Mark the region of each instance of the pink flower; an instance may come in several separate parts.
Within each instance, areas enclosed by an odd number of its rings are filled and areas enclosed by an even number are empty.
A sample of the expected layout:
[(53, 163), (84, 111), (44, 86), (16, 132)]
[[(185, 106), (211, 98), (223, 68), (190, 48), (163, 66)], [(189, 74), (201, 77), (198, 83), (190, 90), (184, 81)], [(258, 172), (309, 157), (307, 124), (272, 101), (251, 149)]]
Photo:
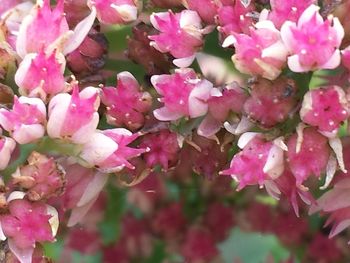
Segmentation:
[(180, 119), (182, 117), (196, 118), (205, 115), (208, 110), (208, 106), (207, 102), (210, 97), (213, 86), (209, 81), (198, 79), (195, 73), (192, 69), (177, 69), (173, 75), (155, 75), (151, 77), (152, 84), (159, 94), (163, 96), (159, 101), (165, 104), (163, 107), (154, 111), (154, 116), (159, 120), (164, 121), (168, 121)]
[(16, 43), (16, 50), (19, 56), (23, 58), (28, 53), (36, 53), (42, 50), (52, 52), (55, 48), (59, 48), (64, 54), (68, 54), (77, 48), (81, 44), (91, 27), (95, 19), (96, 13), (94, 8), (91, 13), (77, 25), (73, 31), (68, 29), (69, 27), (63, 11), (64, 5), (64, 0), (58, 0), (55, 8), (51, 8), (49, 0), (38, 0), (36, 4), (28, 15), (24, 18), (19, 30)]
[(49, 158), (46, 156), (36, 152), (32, 152), (27, 161), (28, 164), (18, 168), (16, 172), (11, 176), (13, 177), (12, 182), (15, 185), (27, 190), (26, 196), (32, 201), (37, 201), (43, 199), (47, 199), (51, 197), (59, 195), (64, 190), (65, 178), (65, 173), (61, 166), (58, 165), (53, 158)]
[(330, 156), (331, 150), (328, 144), (328, 139), (319, 133), (313, 128), (306, 128), (298, 135), (294, 133), (288, 141), (288, 152), (287, 154), (290, 168), (293, 174), (296, 178), (296, 182), (297, 186), (302, 186), (303, 182), (310, 176), (313, 175), (319, 178), (325, 170)]
[(123, 24), (131, 22), (137, 19), (137, 0), (88, 0), (89, 7), (95, 7), (97, 11), (97, 17), (101, 23), (108, 24)]
[(317, 1), (313, 0), (291, 0), (287, 1), (279, 0), (270, 0), (271, 10), (268, 14), (268, 19), (272, 21), (275, 25), (277, 28), (281, 28), (282, 24), (286, 21), (296, 22), (304, 11), (306, 9), (312, 4), (313, 4)]
[(9, 197), (9, 211), (7, 214), (1, 215), (0, 219), (1, 225), (1, 240), (8, 238), (8, 244), (11, 251), (20, 261), (22, 263), (30, 263), (36, 243), (37, 242), (53, 242), (58, 228), (58, 216), (57, 212), (54, 208), (43, 203), (33, 203), (23, 199), (21, 199), (21, 192), (13, 192)]
[(302, 120), (306, 123), (313, 126), (317, 127), (320, 132), (324, 135), (328, 137), (333, 137), (337, 135), (338, 130), (340, 126), (349, 116), (349, 106), (347, 101), (345, 92), (341, 88), (337, 86), (328, 86), (308, 91), (304, 96), (302, 107), (300, 111), (300, 115)]
[(339, 246), (336, 240), (329, 239), (328, 237), (321, 233), (318, 233), (310, 243), (308, 246), (307, 250), (307, 254), (311, 259), (310, 263), (311, 262), (319, 262), (330, 263), (337, 262), (341, 261), (344, 256), (343, 254), (342, 247)]
[(0, 136), (0, 170), (5, 170), (11, 158), (11, 155), (14, 150), (16, 146), (16, 145), (15, 141), (11, 138), (3, 136)]
[(297, 101), (296, 96), (297, 89), (296, 84), (293, 80), (284, 77), (280, 77), (274, 81), (270, 81), (265, 79), (260, 78), (255, 81), (251, 87), (251, 96), (246, 101), (244, 105), (244, 110), (249, 118), (257, 122), (263, 127), (270, 128), (276, 125), (276, 124), (284, 122), (289, 116), (296, 105)]
[(143, 156), (146, 162), (148, 167), (154, 167), (157, 165), (161, 165), (164, 170), (166, 170), (171, 166), (175, 165), (178, 158), (178, 153), (180, 149), (176, 134), (166, 130), (159, 131), (161, 132), (155, 133), (147, 134), (143, 137), (141, 142), (140, 147), (145, 148), (149, 148), (149, 152), (145, 153)]
[(47, 129), (48, 135), (52, 138), (68, 139), (74, 143), (80, 144), (87, 142), (95, 131), (99, 121), (99, 116), (97, 112), (100, 101), (98, 95), (98, 90), (92, 87), (85, 88), (79, 93), (78, 87), (75, 86), (71, 95), (67, 93), (62, 93), (58, 94), (51, 99), (49, 106), (49, 119), (47, 125)]
[(93, 169), (86, 168), (78, 164), (70, 162), (66, 160), (61, 163), (64, 168), (66, 175), (67, 182), (65, 191), (62, 197), (62, 205), (64, 211), (70, 209), (72, 210), (69, 218), (67, 224), (70, 227), (75, 225), (81, 221), (99, 197), (100, 193), (106, 184), (108, 179), (108, 175), (98, 172)]
[(203, 45), (203, 35), (206, 29), (202, 29), (201, 20), (197, 12), (189, 10), (185, 10), (180, 13), (175, 14), (171, 11), (152, 14), (150, 18), (152, 24), (160, 33), (157, 35), (148, 36), (152, 40), (149, 44), (164, 54), (168, 52), (175, 58), (173, 62), (177, 67), (188, 67), (194, 60), (196, 51)]
[(255, 24), (255, 28), (250, 28), (250, 35), (242, 34), (235, 34), (231, 35), (225, 39), (223, 46), (227, 47), (233, 44), (235, 48), (235, 53), (232, 57), (232, 60), (237, 68), (240, 72), (252, 75), (258, 75), (271, 80), (275, 79), (280, 75), (281, 71), (285, 64), (287, 58), (288, 52), (280, 37), (280, 32), (276, 29), (271, 21), (262, 21)]
[(137, 133), (133, 134), (128, 130), (121, 128), (116, 129), (112, 129), (101, 131), (97, 131), (89, 137), (89, 140), (85, 144), (80, 156), (89, 166), (94, 166), (104, 173), (111, 173), (120, 171), (125, 167), (132, 169), (136, 168), (127, 160), (136, 157), (149, 150), (150, 149), (137, 149), (127, 146), (136, 139), (140, 135)]
[(16, 83), (19, 87), (19, 91), (22, 95), (32, 97), (39, 97), (44, 100), (48, 99), (52, 96), (64, 91), (66, 87), (64, 76), (65, 64), (65, 60), (62, 54), (53, 51), (50, 55), (46, 55), (44, 51), (40, 51), (38, 54), (32, 53), (25, 56), (16, 73), (15, 78)]
[(23, 96), (19, 98), (15, 97), (14, 101), (13, 110), (0, 109), (0, 124), (5, 130), (9, 132), (16, 141), (21, 144), (25, 144), (36, 141), (44, 136), (45, 131), (46, 115), (46, 109), (45, 105), (41, 99), (24, 97)]
[(228, 36), (234, 33), (244, 33), (248, 34), (250, 30), (249, 31), (249, 27), (253, 25), (253, 19), (249, 14), (255, 11), (255, 6), (252, 0), (247, 7), (243, 5), (242, 1), (220, 0), (218, 3), (218, 23), (219, 25), (218, 30), (223, 34), (224, 40)]
[(286, 47), (291, 55), (288, 59), (288, 65), (291, 70), (295, 72), (306, 72), (311, 70), (324, 69), (334, 69), (339, 65), (341, 60), (339, 48), (340, 45), (344, 36), (344, 30), (338, 19), (330, 16), (325, 22), (319, 13), (319, 7), (315, 5), (310, 5), (303, 13), (300, 17), (297, 23), (289, 21), (284, 23), (281, 29), (281, 36)]
[(208, 100), (208, 112), (206, 116), (201, 123), (197, 131), (199, 135), (209, 138), (216, 134), (221, 128), (231, 113), (241, 114), (244, 103), (247, 98), (247, 93), (240, 87), (236, 83), (232, 83), (225, 86), (222, 90), (214, 88), (211, 96)]
[(240, 190), (247, 185), (253, 185), (258, 184), (262, 186), (271, 181), (279, 177), (283, 173), (284, 167), (284, 155), (283, 150), (287, 150), (281, 138), (278, 138), (273, 141), (266, 141), (261, 134), (247, 132), (241, 136), (238, 142), (238, 146), (243, 150), (234, 156), (230, 164), (230, 168), (221, 172), (221, 174), (230, 175), (239, 183), (237, 190)]
[(321, 211), (331, 215), (326, 222), (325, 226), (332, 224), (331, 232), (328, 236), (333, 237), (343, 231), (350, 226), (350, 202), (349, 195), (350, 183), (350, 179), (348, 177), (344, 178), (335, 183), (333, 188), (322, 195), (317, 201), (310, 209), (310, 214)]
[(142, 92), (140, 86), (135, 78), (128, 72), (122, 72), (117, 75), (117, 87), (104, 87), (102, 90), (102, 102), (107, 108), (107, 122), (118, 127), (125, 126), (128, 128), (133, 130), (141, 128), (144, 124), (145, 120), (145, 114), (150, 110), (152, 102), (152, 96), (147, 92)]
[(217, 14), (217, 8), (216, 3), (212, 0), (184, 0), (184, 6), (188, 9), (195, 11), (196, 11), (203, 21), (208, 24), (215, 24), (215, 17)]

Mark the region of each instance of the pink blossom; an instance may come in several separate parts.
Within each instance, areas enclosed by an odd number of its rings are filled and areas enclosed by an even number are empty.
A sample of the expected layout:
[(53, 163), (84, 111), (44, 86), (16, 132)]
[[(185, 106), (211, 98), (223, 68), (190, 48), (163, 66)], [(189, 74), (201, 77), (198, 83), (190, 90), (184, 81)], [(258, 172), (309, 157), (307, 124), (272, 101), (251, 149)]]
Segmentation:
[(215, 24), (215, 17), (217, 14), (217, 6), (214, 0), (184, 0), (184, 6), (188, 9), (195, 11), (196, 11), (203, 21), (208, 24)]
[(203, 35), (206, 29), (202, 29), (201, 20), (197, 12), (189, 10), (185, 10), (180, 13), (175, 14), (171, 11), (152, 14), (150, 18), (152, 24), (160, 33), (157, 35), (148, 36), (152, 40), (149, 44), (164, 54), (168, 52), (175, 58), (173, 62), (177, 67), (188, 67), (194, 60), (196, 51), (203, 45)]
[(246, 101), (244, 105), (244, 110), (249, 118), (257, 122), (263, 127), (270, 128), (286, 120), (296, 105), (297, 101), (295, 96), (297, 91), (296, 83), (291, 79), (280, 77), (274, 81), (270, 81), (262, 78), (256, 80), (251, 87), (251, 92), (250, 96)]
[(142, 127), (145, 121), (145, 114), (150, 110), (152, 102), (152, 96), (147, 92), (142, 92), (140, 86), (135, 78), (128, 72), (122, 72), (117, 75), (117, 87), (104, 87), (102, 90), (102, 102), (107, 108), (107, 122), (110, 124), (118, 127), (125, 126), (130, 129), (134, 130)]
[(43, 203), (33, 203), (20, 198), (21, 192), (13, 192), (9, 197), (9, 209), (8, 213), (1, 215), (0, 219), (1, 225), (1, 240), (8, 238), (8, 242), (9, 248), (14, 255), (19, 259), (21, 263), (30, 263), (35, 248), (36, 242), (53, 242), (58, 228), (58, 216), (57, 212), (54, 208)]
[(66, 85), (64, 77), (65, 64), (65, 60), (62, 54), (56, 52), (46, 55), (44, 51), (40, 51), (38, 54), (32, 53), (25, 56), (16, 73), (15, 78), (16, 83), (19, 87), (19, 91), (22, 95), (32, 97), (39, 97), (44, 100), (65, 90)]
[(333, 137), (337, 135), (338, 130), (340, 126), (349, 116), (349, 106), (347, 101), (345, 92), (341, 88), (337, 86), (327, 86), (308, 91), (304, 96), (302, 107), (300, 111), (300, 115), (302, 120), (306, 123), (313, 126), (317, 127), (320, 132), (326, 136)]
[(316, 234), (312, 241), (308, 244), (307, 253), (311, 260), (310, 262), (319, 262), (330, 263), (337, 262), (341, 261), (344, 256), (342, 251), (342, 247), (339, 246), (336, 240), (332, 239), (330, 239), (322, 233), (317, 233), (319, 234)]
[(36, 4), (28, 15), (24, 18), (19, 30), (16, 43), (16, 52), (23, 58), (28, 53), (36, 53), (42, 50), (52, 52), (55, 48), (59, 48), (64, 54), (68, 54), (77, 48), (81, 44), (91, 27), (95, 19), (96, 13), (94, 8), (91, 13), (78, 24), (73, 31), (68, 29), (69, 27), (63, 11), (64, 5), (64, 0), (58, 0), (56, 6), (52, 9), (49, 0), (38, 0)]
[(252, 75), (258, 75), (271, 80), (276, 79), (280, 74), (286, 62), (288, 52), (280, 37), (280, 32), (276, 29), (271, 21), (262, 21), (255, 24), (255, 28), (250, 27), (250, 35), (244, 34), (237, 34), (235, 33), (226, 38), (223, 44), (224, 48), (233, 44), (235, 48), (235, 53), (232, 57), (232, 60), (237, 68), (240, 72)]
[(74, 143), (78, 143), (79, 144), (84, 143), (89, 140), (92, 135), (95, 131), (99, 121), (99, 116), (97, 112), (100, 101), (98, 95), (98, 90), (92, 87), (85, 88), (79, 94), (79, 88), (75, 86), (71, 95), (67, 93), (62, 93), (58, 94), (52, 98), (49, 104), (49, 119), (47, 125), (47, 129), (48, 135), (52, 138), (68, 139)]
[(32, 152), (28, 159), (28, 164), (18, 168), (16, 172), (12, 176), (12, 183), (19, 186), (24, 189), (28, 189), (26, 195), (30, 201), (37, 201), (43, 199), (47, 199), (51, 197), (59, 195), (64, 189), (65, 179), (65, 173), (62, 168), (62, 167), (57, 164), (53, 158), (48, 158), (47, 156), (40, 154), (36, 152)]
[(344, 30), (338, 19), (331, 16), (329, 16), (325, 22), (319, 13), (319, 7), (315, 5), (310, 5), (299, 18), (297, 23), (289, 21), (284, 23), (281, 29), (281, 37), (291, 56), (288, 57), (288, 65), (291, 70), (295, 72), (306, 72), (311, 70), (324, 69), (334, 69), (339, 65), (341, 60), (339, 48), (344, 36)]
[(198, 79), (195, 73), (192, 69), (177, 69), (173, 75), (154, 75), (151, 79), (152, 84), (158, 93), (163, 96), (159, 101), (165, 104), (163, 107), (154, 111), (154, 116), (159, 120), (164, 121), (168, 121), (180, 119), (182, 117), (196, 118), (205, 115), (208, 110), (208, 106), (207, 102), (210, 97), (213, 86), (209, 81)]
[(108, 24), (123, 24), (131, 22), (137, 19), (137, 0), (88, 0), (89, 7), (95, 7), (97, 11), (97, 17), (101, 23)]
[(146, 161), (147, 165), (148, 166), (153, 168), (157, 165), (161, 165), (165, 171), (171, 166), (175, 165), (178, 158), (178, 153), (180, 149), (176, 134), (166, 130), (161, 131), (157, 133), (146, 134), (143, 138), (141, 142), (140, 147), (145, 148), (149, 148), (149, 152), (145, 153), (143, 156)]
[(288, 141), (288, 150), (287, 157), (288, 155), (289, 166), (292, 172), (296, 179), (297, 186), (302, 186), (303, 182), (310, 176), (320, 177), (325, 170), (329, 159), (331, 151), (328, 142), (327, 138), (320, 134), (313, 128), (305, 128), (299, 135), (293, 134)]
[(106, 185), (108, 177), (107, 175), (96, 171), (92, 169), (86, 168), (76, 163), (72, 163), (66, 160), (60, 164), (63, 166), (66, 173), (66, 179), (67, 179), (65, 192), (62, 197), (62, 202), (63, 210), (71, 209), (72, 210), (67, 224), (69, 227), (73, 226), (81, 221), (93, 205), (98, 198), (104, 186)]
[(3, 128), (10, 133), (13, 138), (20, 144), (26, 144), (37, 140), (43, 137), (45, 132), (46, 114), (46, 109), (45, 105), (41, 99), (24, 97), (23, 96), (19, 98), (15, 97), (14, 100), (13, 110), (0, 109), (0, 123)]
[(218, 89), (213, 89), (212, 96), (208, 100), (208, 112), (206, 116), (201, 123), (197, 131), (199, 135), (209, 138), (218, 132), (221, 128), (231, 113), (239, 114), (242, 112), (244, 103), (248, 97), (246, 92), (234, 82), (225, 86), (222, 90)]
[[(268, 19), (272, 21), (275, 25), (278, 28), (282, 28), (281, 27), (285, 21), (297, 22), (299, 18), (306, 8), (307, 9), (311, 4), (313, 4), (317, 1), (313, 0), (291, 0), (287, 1), (281, 0), (270, 0), (271, 10), (268, 14)], [(265, 11), (262, 12), (265, 13)]]
[(228, 36), (234, 33), (244, 33), (248, 34), (250, 30), (249, 31), (249, 27), (253, 25), (253, 18), (248, 14), (256, 10), (255, 9), (254, 2), (252, 0), (246, 8), (241, 1), (237, 0), (236, 1), (226, 0), (219, 0), (218, 3), (218, 23), (219, 25), (218, 30), (224, 35), (224, 39)]
[(11, 158), (11, 155), (14, 150), (16, 145), (15, 141), (11, 138), (3, 136), (0, 136), (0, 170), (5, 170)]
[(284, 155), (283, 150), (287, 150), (281, 138), (279, 138), (274, 141), (266, 141), (261, 134), (249, 132), (242, 135), (241, 136), (238, 142), (238, 146), (243, 150), (234, 156), (230, 164), (230, 168), (221, 172), (221, 174), (230, 175), (239, 183), (238, 190), (242, 189), (247, 185), (253, 185), (258, 184), (263, 187), (267, 182), (278, 178), (282, 173), (284, 169)]
[(127, 146), (134, 141), (139, 135), (138, 133), (133, 134), (128, 130), (121, 128), (119, 128), (101, 131), (97, 131), (91, 135), (89, 139), (85, 144), (80, 156), (89, 166), (95, 166), (101, 171), (107, 173), (117, 172), (126, 167), (130, 169), (136, 169), (128, 160), (132, 158), (136, 157), (149, 150), (150, 149), (137, 149)]

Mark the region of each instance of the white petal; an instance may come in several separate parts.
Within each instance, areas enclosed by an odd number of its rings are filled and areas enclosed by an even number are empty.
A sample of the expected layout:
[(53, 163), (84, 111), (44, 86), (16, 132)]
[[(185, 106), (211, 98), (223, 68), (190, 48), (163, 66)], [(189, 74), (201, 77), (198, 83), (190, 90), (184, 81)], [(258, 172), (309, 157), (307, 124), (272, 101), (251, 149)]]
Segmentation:
[(255, 139), (253, 138), (261, 133), (251, 132), (247, 132), (243, 134), (242, 134), (239, 139), (237, 145), (240, 149), (242, 149), (253, 139)]
[(173, 61), (174, 65), (178, 66), (176, 67), (184, 68), (189, 67), (191, 65), (195, 58), (196, 57), (195, 54), (193, 55), (188, 57), (175, 59)]
[(21, 263), (31, 263), (32, 261), (32, 256), (34, 251), (34, 247), (24, 248), (26, 249), (18, 247), (15, 243), (10, 237), (8, 240), (9, 249), (17, 258)]
[(57, 210), (53, 207), (49, 205), (45, 205), (47, 206), (47, 213), (52, 216), (51, 217), (49, 220), (50, 226), (51, 224), (52, 233), (53, 237), (55, 237), (57, 233), (59, 226), (59, 216)]
[(338, 164), (342, 172), (347, 173), (347, 171), (345, 167), (343, 156), (343, 149), (342, 144), (340, 138), (331, 138), (330, 140), (329, 138), (329, 143), (335, 154), (338, 162)]
[(272, 178), (270, 179), (275, 179), (279, 177), (283, 172), (284, 168), (284, 156), (283, 151), (279, 146), (273, 145), (270, 150), (268, 156), (267, 160), (263, 169), (263, 172), (267, 174)]
[(332, 153), (328, 161), (326, 169), (326, 177), (324, 185), (320, 187), (321, 190), (325, 190), (328, 187), (332, 180), (336, 172), (337, 168), (337, 161), (333, 154)]

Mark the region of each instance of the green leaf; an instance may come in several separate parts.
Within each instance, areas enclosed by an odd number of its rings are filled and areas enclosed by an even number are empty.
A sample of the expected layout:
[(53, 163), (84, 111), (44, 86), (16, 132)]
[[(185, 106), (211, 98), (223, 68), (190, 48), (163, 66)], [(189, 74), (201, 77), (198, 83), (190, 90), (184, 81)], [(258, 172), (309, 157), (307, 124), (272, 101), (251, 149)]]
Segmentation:
[(262, 263), (266, 260), (269, 255), (273, 256), (276, 262), (281, 262), (289, 257), (289, 252), (282, 246), (278, 240), (274, 235), (270, 235), (257, 233), (247, 233), (243, 232), (238, 228), (234, 228), (231, 232), (230, 237), (225, 241), (219, 245), (219, 249), (221, 252), (222, 257), (225, 263), (231, 263), (238, 259), (245, 263)]

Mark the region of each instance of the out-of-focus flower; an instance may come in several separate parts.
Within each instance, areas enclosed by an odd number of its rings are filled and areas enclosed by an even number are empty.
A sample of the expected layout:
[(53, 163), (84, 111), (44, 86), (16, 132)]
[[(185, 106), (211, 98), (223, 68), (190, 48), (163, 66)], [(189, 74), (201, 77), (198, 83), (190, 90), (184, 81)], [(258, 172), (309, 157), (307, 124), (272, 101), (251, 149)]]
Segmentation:
[(274, 81), (270, 81), (262, 78), (256, 80), (251, 87), (251, 95), (244, 104), (244, 110), (249, 118), (257, 122), (262, 126), (269, 129), (279, 123), (281, 123), (287, 119), (297, 103), (296, 95), (297, 89), (295, 81), (292, 79), (284, 77), (280, 77)]
[(75, 86), (71, 95), (67, 93), (62, 93), (58, 94), (51, 99), (49, 106), (49, 113), (48, 111), (49, 119), (47, 125), (47, 129), (48, 135), (52, 138), (68, 139), (74, 143), (78, 143), (79, 144), (87, 142), (95, 131), (99, 121), (99, 116), (97, 112), (100, 102), (97, 89), (90, 87), (83, 89), (79, 94), (79, 88)]
[(330, 16), (325, 22), (319, 13), (319, 7), (315, 5), (310, 5), (303, 13), (300, 17), (297, 23), (289, 21), (284, 23), (281, 29), (281, 37), (291, 56), (288, 57), (288, 65), (291, 70), (295, 72), (305, 72), (320, 69), (334, 69), (340, 64), (341, 58), (339, 48), (344, 36), (344, 30), (338, 19)]
[(90, 136), (89, 140), (85, 143), (80, 156), (89, 166), (96, 167), (101, 171), (107, 173), (117, 172), (126, 167), (130, 169), (136, 169), (128, 160), (135, 157), (136, 157), (149, 150), (150, 149), (138, 149), (127, 146), (136, 139), (140, 135), (137, 133), (133, 134), (128, 130), (121, 128), (116, 129), (112, 129), (101, 131), (97, 131)]
[(19, 92), (24, 96), (35, 97), (39, 97), (44, 100), (64, 91), (66, 87), (64, 76), (65, 64), (65, 58), (61, 53), (53, 52), (48, 55), (42, 50), (38, 53), (31, 53), (26, 55), (16, 71), (15, 79), (16, 83), (19, 87)]
[(143, 156), (148, 166), (153, 168), (157, 165), (161, 165), (164, 170), (166, 170), (176, 164), (176, 162), (178, 159), (179, 145), (176, 134), (166, 130), (162, 130), (161, 132), (148, 134), (142, 137), (140, 147), (145, 148), (150, 148), (149, 152), (145, 153)]
[(234, 33), (244, 33), (248, 34), (250, 30), (249, 29), (253, 24), (254, 19), (248, 14), (252, 14), (255, 10), (254, 1), (248, 1), (250, 2), (248, 6), (243, 5), (242, 1), (237, 0), (233, 1), (227, 0), (219, 0), (217, 6), (218, 4), (218, 18), (217, 18), (219, 26), (218, 29), (221, 34), (223, 34), (223, 39)]
[(91, 75), (98, 72), (105, 64), (106, 55), (108, 48), (108, 44), (107, 40), (103, 34), (92, 28), (79, 47), (67, 56), (67, 66), (76, 76), (80, 77), (84, 76)]
[(300, 111), (300, 115), (302, 120), (306, 123), (313, 126), (317, 127), (320, 132), (324, 135), (328, 137), (335, 137), (341, 124), (349, 117), (349, 107), (345, 92), (340, 87), (336, 86), (328, 86), (326, 87), (321, 87), (307, 92), (304, 96), (302, 107)]
[(282, 138), (278, 138), (273, 141), (266, 141), (261, 134), (249, 132), (242, 135), (241, 136), (238, 142), (238, 146), (243, 150), (234, 156), (230, 164), (230, 168), (221, 172), (220, 174), (229, 175), (239, 183), (237, 191), (243, 188), (247, 185), (253, 185), (258, 184), (263, 187), (268, 181), (268, 185), (273, 183), (272, 181), (280, 176), (284, 170), (284, 155), (283, 151), (288, 149), (284, 144)]
[(16, 145), (15, 141), (11, 138), (3, 136), (0, 135), (0, 170), (4, 170), (7, 166), (11, 158), (11, 155), (14, 150)]
[(299, 18), (306, 8), (307, 9), (311, 4), (313, 4), (317, 1), (313, 0), (291, 0), (287, 1), (279, 0), (271, 0), (270, 3), (271, 7), (271, 11), (269, 13), (266, 9), (262, 11), (261, 16), (267, 16), (268, 19), (271, 20), (278, 29), (282, 26), (285, 21), (297, 22)]
[(310, 176), (320, 177), (325, 170), (330, 157), (331, 150), (328, 144), (328, 139), (319, 133), (313, 128), (305, 128), (298, 134), (293, 134), (288, 141), (288, 151), (287, 153), (289, 165), (291, 171), (296, 178), (296, 182), (297, 186), (302, 186), (303, 182)]
[(117, 75), (117, 87), (104, 87), (102, 90), (102, 102), (107, 108), (107, 113), (106, 115), (108, 123), (115, 126), (120, 127), (124, 126), (132, 130), (138, 129), (144, 125), (145, 119), (145, 114), (150, 110), (152, 102), (152, 98), (149, 93), (140, 91), (140, 86), (134, 76), (127, 72), (122, 72)]
[(182, 253), (186, 260), (190, 262), (211, 262), (214, 258), (219, 252), (215, 244), (215, 242), (211, 234), (207, 231), (203, 229), (193, 227), (187, 231), (186, 237), (184, 242), (182, 246)]
[(350, 71), (350, 46), (349, 46), (343, 50), (342, 51), (342, 64), (346, 69)]
[(91, 8), (94, 7), (97, 11), (97, 17), (101, 23), (108, 24), (123, 24), (131, 22), (137, 19), (137, 6), (138, 0), (88, 0), (88, 3)]
[(36, 243), (37, 242), (53, 242), (58, 228), (58, 216), (57, 212), (54, 208), (43, 203), (33, 203), (15, 196), (16, 195), (20, 195), (20, 192), (13, 192), (9, 199), (9, 213), (0, 216), (2, 235), (1, 240), (8, 238), (8, 244), (11, 251), (20, 261), (22, 263), (32, 262), (32, 257)]
[(175, 14), (171, 11), (152, 14), (150, 18), (152, 24), (160, 33), (157, 35), (148, 36), (152, 40), (149, 44), (161, 52), (166, 53), (168, 52), (175, 58), (173, 62), (177, 67), (188, 67), (194, 60), (196, 51), (203, 45), (203, 34), (207, 33), (207, 30), (202, 28), (201, 20), (197, 12), (189, 10), (185, 10), (180, 13)]
[(11, 137), (15, 139), (18, 143), (22, 144), (26, 144), (34, 141), (43, 137), (45, 132), (46, 114), (46, 109), (45, 105), (41, 99), (24, 97), (23, 96), (19, 98), (15, 97), (14, 100), (13, 110), (0, 109), (0, 124), (4, 129), (10, 133)]
[(308, 245), (307, 253), (306, 253), (309, 258), (314, 262), (320, 262), (329, 263), (336, 262), (342, 259), (342, 254), (341, 249), (337, 244), (336, 240), (332, 239), (330, 239), (326, 236), (321, 233), (319, 233), (313, 238), (312, 242)]
[(180, 203), (173, 203), (159, 210), (154, 217), (153, 222), (153, 227), (155, 232), (160, 234), (166, 238), (173, 239), (180, 235), (186, 227), (187, 221), (185, 216), (182, 210), (183, 208)]
[(62, 205), (64, 211), (71, 209), (72, 210), (67, 224), (70, 227), (80, 222), (93, 205), (98, 198), (100, 193), (107, 182), (108, 175), (96, 171), (96, 170), (87, 168), (75, 163), (71, 163), (66, 160), (61, 163), (66, 173), (66, 180), (65, 191), (62, 197)]
[(154, 115), (158, 120), (165, 121), (177, 120), (182, 117), (196, 118), (205, 115), (208, 110), (208, 106), (207, 102), (210, 97), (213, 86), (209, 81), (197, 78), (195, 72), (191, 69), (177, 69), (173, 75), (154, 75), (151, 79), (152, 84), (159, 94), (163, 96), (160, 100), (165, 106), (154, 111)]
[(28, 164), (18, 168), (16, 172), (11, 176), (13, 177), (12, 182), (15, 185), (27, 190), (26, 195), (29, 200), (34, 201), (45, 199), (59, 195), (64, 190), (65, 180), (65, 173), (61, 166), (58, 165), (53, 158), (49, 158), (46, 156), (36, 152), (32, 152), (27, 161)]
[(232, 57), (232, 60), (239, 71), (243, 73), (260, 76), (272, 80), (276, 79), (280, 74), (287, 60), (288, 51), (281, 38), (280, 33), (274, 26), (272, 22), (265, 20), (267, 21), (262, 21), (255, 24), (255, 28), (250, 27), (250, 35), (244, 34), (234, 34), (227, 37), (223, 43), (224, 48), (233, 44), (235, 48), (235, 53)]

